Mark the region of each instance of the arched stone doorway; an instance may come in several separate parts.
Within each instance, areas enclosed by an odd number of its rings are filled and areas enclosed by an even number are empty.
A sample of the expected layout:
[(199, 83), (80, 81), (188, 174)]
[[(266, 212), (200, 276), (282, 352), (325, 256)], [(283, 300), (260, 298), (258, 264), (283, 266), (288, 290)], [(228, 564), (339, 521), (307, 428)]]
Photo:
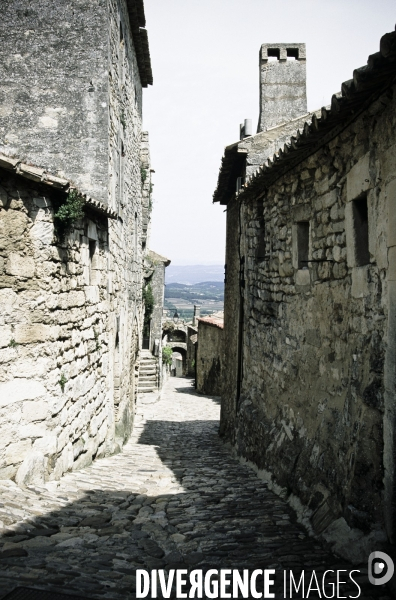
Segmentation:
[(187, 351), (185, 347), (183, 347), (183, 344), (177, 345), (179, 344), (173, 343), (175, 344), (169, 343), (167, 345), (172, 348), (173, 353), (173, 357), (175, 355), (179, 355), (180, 358), (181, 356), (182, 365), (181, 374), (177, 375), (178, 376), (186, 376), (187, 374)]

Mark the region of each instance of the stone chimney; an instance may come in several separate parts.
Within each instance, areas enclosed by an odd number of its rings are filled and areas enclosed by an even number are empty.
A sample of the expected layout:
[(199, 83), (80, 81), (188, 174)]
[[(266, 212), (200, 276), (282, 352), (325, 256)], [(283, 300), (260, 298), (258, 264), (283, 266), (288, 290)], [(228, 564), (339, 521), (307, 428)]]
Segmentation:
[(262, 44), (260, 51), (260, 112), (257, 132), (264, 131), (303, 115), (307, 112), (306, 85), (306, 49), (305, 44)]
[(199, 321), (197, 321), (200, 316), (200, 307), (196, 305), (194, 305), (194, 309), (193, 324), (195, 326), (197, 326), (198, 322)]

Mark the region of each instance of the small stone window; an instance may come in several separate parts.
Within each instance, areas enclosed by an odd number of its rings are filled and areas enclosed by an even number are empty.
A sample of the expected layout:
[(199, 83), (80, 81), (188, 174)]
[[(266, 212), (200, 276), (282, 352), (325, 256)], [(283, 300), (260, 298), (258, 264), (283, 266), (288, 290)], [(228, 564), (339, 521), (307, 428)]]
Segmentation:
[(280, 60), (280, 49), (278, 48), (268, 48), (267, 55), (269, 60)]
[(96, 247), (96, 241), (90, 239), (89, 242), (89, 255), (91, 263), (92, 263), (94, 255), (95, 255)]
[(287, 48), (286, 51), (287, 56), (287, 60), (294, 60), (292, 59), (298, 60), (299, 56), (299, 49), (297, 48)]
[(309, 248), (309, 244), (310, 226), (309, 222), (297, 222), (297, 255), (298, 269), (308, 268)]
[(94, 285), (94, 271), (96, 268), (96, 253), (97, 243), (95, 240), (89, 239), (89, 273), (90, 285)]
[(355, 252), (355, 266), (364, 266), (370, 262), (369, 245), (368, 218), (368, 214), (367, 195), (364, 195), (355, 200), (352, 201), (352, 210)]

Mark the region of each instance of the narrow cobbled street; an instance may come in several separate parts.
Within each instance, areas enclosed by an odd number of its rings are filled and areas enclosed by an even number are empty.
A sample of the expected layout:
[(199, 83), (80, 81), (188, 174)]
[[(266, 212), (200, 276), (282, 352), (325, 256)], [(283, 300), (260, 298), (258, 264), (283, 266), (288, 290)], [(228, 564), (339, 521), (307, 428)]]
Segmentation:
[[(21, 489), (11, 482), (1, 481), (0, 520), (2, 524), (0, 556), (0, 598), (18, 585), (63, 592), (89, 598), (107, 598), (123, 600), (134, 597), (136, 569), (218, 569), (222, 568), (249, 569), (292, 569), (296, 573), (303, 568), (322, 574), (326, 569), (351, 569), (346, 562), (333, 556), (322, 544), (307, 535), (287, 503), (270, 491), (252, 470), (235, 459), (217, 436), (220, 405), (218, 401), (195, 393), (190, 379), (170, 378), (159, 401), (139, 404), (133, 436), (121, 454), (100, 460), (84, 470), (68, 474), (59, 481), (48, 484), (44, 490)], [(355, 577), (363, 589), (361, 598), (391, 598), (382, 591), (369, 585), (365, 575)], [(281, 577), (276, 579), (276, 598), (284, 598)], [(351, 586), (351, 595), (356, 597), (357, 587)], [(308, 598), (321, 597), (313, 592)]]

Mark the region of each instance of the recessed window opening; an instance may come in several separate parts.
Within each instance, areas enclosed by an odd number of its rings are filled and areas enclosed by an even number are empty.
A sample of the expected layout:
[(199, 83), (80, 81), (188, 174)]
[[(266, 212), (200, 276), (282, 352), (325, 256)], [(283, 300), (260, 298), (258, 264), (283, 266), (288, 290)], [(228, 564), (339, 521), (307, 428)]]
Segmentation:
[(120, 337), (119, 339), (120, 325), (120, 318), (119, 315), (116, 319), (116, 330), (115, 343), (115, 347), (117, 348), (119, 347)]
[(288, 48), (287, 50), (286, 48), (287, 59), (290, 60), (294, 60), (292, 59), (298, 60), (299, 56), (299, 52), (298, 48)]
[(272, 60), (279, 60), (280, 58), (280, 49), (273, 48), (269, 48), (267, 52), (268, 59), (271, 61)]
[(94, 240), (89, 240), (89, 255), (91, 263), (95, 254), (96, 248), (96, 241)]
[(309, 233), (310, 227), (309, 222), (297, 222), (297, 242), (298, 264), (298, 269), (308, 268), (309, 246)]
[(357, 266), (362, 266), (370, 263), (369, 244), (368, 219), (368, 213), (367, 196), (365, 195), (353, 201), (352, 205), (354, 230), (355, 250), (355, 260)]

